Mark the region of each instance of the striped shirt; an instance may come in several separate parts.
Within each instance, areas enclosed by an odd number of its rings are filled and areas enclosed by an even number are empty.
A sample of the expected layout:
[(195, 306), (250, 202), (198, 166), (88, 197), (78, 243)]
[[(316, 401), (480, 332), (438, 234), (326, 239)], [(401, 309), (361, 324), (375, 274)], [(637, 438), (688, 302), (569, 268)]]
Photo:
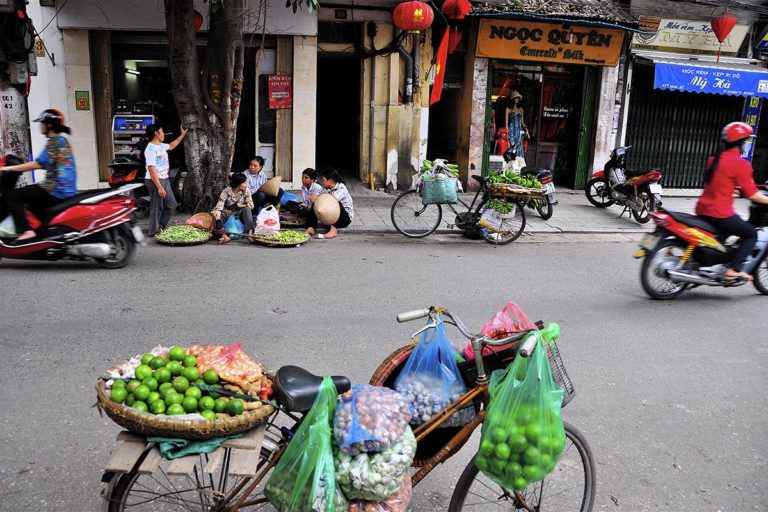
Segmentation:
[(302, 189), (301, 189), (303, 200), (301, 204), (310, 209), (312, 205), (310, 200), (310, 196), (314, 194), (318, 194), (322, 193), (323, 189), (321, 185), (316, 182), (312, 182), (309, 187), (302, 186)]
[(250, 194), (255, 194), (261, 186), (263, 186), (268, 180), (266, 173), (261, 169), (257, 174), (253, 174), (251, 171), (247, 169), (243, 173), (246, 177), (247, 184)]
[(323, 192), (329, 193), (338, 200), (349, 216), (350, 220), (354, 217), (353, 201), (346, 186), (342, 183), (336, 183), (333, 189), (324, 189)]

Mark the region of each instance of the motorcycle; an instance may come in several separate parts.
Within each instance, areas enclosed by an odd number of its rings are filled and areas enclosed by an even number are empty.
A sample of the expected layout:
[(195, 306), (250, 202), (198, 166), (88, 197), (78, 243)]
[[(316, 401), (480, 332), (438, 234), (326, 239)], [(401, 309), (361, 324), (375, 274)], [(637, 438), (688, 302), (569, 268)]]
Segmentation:
[(595, 171), (586, 185), (585, 194), (590, 203), (599, 208), (606, 208), (614, 204), (625, 207), (619, 216), (620, 218), (627, 210), (638, 223), (647, 223), (651, 218), (650, 214), (662, 206), (661, 197), (663, 190), (659, 182), (662, 175), (659, 169), (638, 172), (625, 170), (626, 153), (630, 146), (616, 148), (611, 152), (610, 159), (606, 164), (604, 170)]
[[(145, 185), (146, 167), (144, 152), (149, 141), (146, 137), (141, 137), (137, 143), (132, 146), (129, 157), (119, 157), (113, 160), (108, 166), (113, 172), (107, 180), (111, 188), (117, 188), (127, 184), (135, 184), (140, 185), (133, 190), (136, 201), (136, 216), (145, 217), (149, 214), (150, 194)], [(169, 177), (174, 195), (179, 203), (182, 197), (179, 189), (181, 174), (179, 166), (169, 168)]]
[[(93, 259), (104, 268), (114, 269), (124, 267), (132, 257), (138, 244), (145, 238), (137, 226), (133, 226), (132, 212), (136, 209), (135, 199), (130, 194), (140, 185), (131, 184), (112, 189), (101, 189), (82, 192), (44, 211), (42, 220), (27, 212), (31, 227), (36, 227), (37, 237), (19, 242), (4, 232), (0, 233), (0, 258), (40, 260), (58, 260), (62, 259), (85, 260)], [(14, 182), (19, 178), (19, 172), (6, 175)], [(6, 181), (3, 185), (12, 185)]]
[(546, 191), (545, 200), (529, 200), (525, 206), (536, 210), (542, 219), (546, 220), (552, 217), (553, 213), (553, 207), (559, 203), (555, 198), (555, 189), (551, 172), (546, 169), (528, 167), (524, 167), (520, 173), (524, 176), (532, 177), (538, 180)]
[[(725, 243), (727, 236), (722, 235), (716, 227), (700, 217), (683, 213), (662, 210), (651, 214), (657, 227), (656, 231), (644, 236), (634, 257), (644, 258), (640, 273), (641, 286), (650, 297), (663, 300), (677, 297), (685, 290), (700, 286), (735, 287), (747, 283), (745, 279), (730, 279), (725, 277), (725, 272), (737, 245)], [(753, 276), (753, 284), (761, 294), (768, 295), (768, 206), (753, 204), (750, 208), (749, 222), (757, 228), (758, 234), (757, 244), (743, 267), (743, 271)]]
[[(538, 180), (546, 190), (546, 202), (534, 199), (527, 201), (525, 205), (531, 209), (535, 209), (542, 219), (546, 220), (552, 217), (553, 213), (553, 207), (559, 203), (555, 198), (555, 189), (552, 174), (549, 170), (541, 168), (529, 167), (523, 167), (517, 171), (514, 166), (515, 162), (514, 153), (508, 150), (503, 153), (504, 165), (501, 172), (511, 171), (519, 174), (524, 177), (534, 178)], [(500, 129), (500, 133), (506, 134), (506, 129)]]

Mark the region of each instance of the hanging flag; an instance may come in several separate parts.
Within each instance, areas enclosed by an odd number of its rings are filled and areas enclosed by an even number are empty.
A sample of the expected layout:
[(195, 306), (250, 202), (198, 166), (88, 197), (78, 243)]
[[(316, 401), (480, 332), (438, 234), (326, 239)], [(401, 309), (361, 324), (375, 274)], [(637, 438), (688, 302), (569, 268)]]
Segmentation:
[(443, 87), (444, 78), (447, 59), (450, 28), (446, 28), (437, 52), (436, 61), (435, 78), (430, 98), (430, 106), (440, 100)]

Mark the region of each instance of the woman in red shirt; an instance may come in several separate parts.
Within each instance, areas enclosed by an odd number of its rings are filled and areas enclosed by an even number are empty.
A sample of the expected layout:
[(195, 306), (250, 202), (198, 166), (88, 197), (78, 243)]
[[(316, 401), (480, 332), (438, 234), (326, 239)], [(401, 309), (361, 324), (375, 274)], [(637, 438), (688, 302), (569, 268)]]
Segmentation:
[(696, 206), (696, 214), (704, 218), (725, 234), (738, 236), (741, 241), (725, 274), (726, 278), (730, 280), (736, 279), (753, 280), (752, 276), (742, 271), (743, 265), (756, 244), (757, 234), (755, 227), (740, 217), (734, 209), (734, 191), (741, 189), (741, 195), (756, 203), (768, 204), (768, 197), (758, 191), (753, 178), (753, 170), (749, 162), (741, 157), (743, 146), (753, 133), (753, 129), (747, 123), (735, 122), (726, 125), (722, 131), (721, 137), (724, 147), (714, 157), (709, 159), (706, 173), (704, 190)]

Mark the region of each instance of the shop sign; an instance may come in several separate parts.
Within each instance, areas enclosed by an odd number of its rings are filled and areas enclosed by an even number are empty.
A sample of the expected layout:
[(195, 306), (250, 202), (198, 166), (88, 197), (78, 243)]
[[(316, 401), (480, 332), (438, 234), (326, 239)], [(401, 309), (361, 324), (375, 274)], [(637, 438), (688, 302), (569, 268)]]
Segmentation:
[(75, 91), (75, 96), (76, 110), (81, 111), (90, 111), (90, 95), (89, 91)]
[(755, 138), (757, 134), (758, 123), (760, 118), (760, 114), (762, 105), (762, 99), (758, 97), (751, 97), (745, 103), (744, 112), (742, 120), (753, 128), (754, 134), (744, 146), (742, 153), (742, 157), (752, 161)]
[(283, 109), (292, 107), (292, 97), (291, 93), (292, 85), (292, 76), (285, 74), (273, 74), (268, 76), (268, 87), (269, 109)]
[(768, 70), (755, 66), (751, 68), (744, 67), (731, 69), (723, 66), (696, 64), (685, 62), (666, 62), (658, 61), (655, 66), (654, 88), (659, 89), (688, 92), (718, 94), (731, 96), (758, 97), (768, 97)]
[(623, 31), (619, 30), (564, 24), (536, 23), (520, 20), (481, 19), (476, 52), (477, 57), (482, 57), (576, 64), (608, 66), (614, 66), (618, 64), (622, 48)]
[(44, 44), (41, 38), (40, 37), (36, 37), (34, 43), (34, 52), (37, 58), (38, 57), (44, 57), (45, 55), (45, 49)]
[(768, 28), (767, 26), (763, 33), (756, 45), (755, 48), (760, 50), (764, 50), (768, 49)]
[(710, 21), (690, 21), (670, 19), (661, 19), (658, 31), (654, 34), (634, 34), (632, 41), (631, 48), (636, 49), (693, 54), (717, 54), (719, 48), (722, 55), (736, 55), (748, 31), (748, 25), (736, 25), (720, 46), (718, 41), (710, 25)]

